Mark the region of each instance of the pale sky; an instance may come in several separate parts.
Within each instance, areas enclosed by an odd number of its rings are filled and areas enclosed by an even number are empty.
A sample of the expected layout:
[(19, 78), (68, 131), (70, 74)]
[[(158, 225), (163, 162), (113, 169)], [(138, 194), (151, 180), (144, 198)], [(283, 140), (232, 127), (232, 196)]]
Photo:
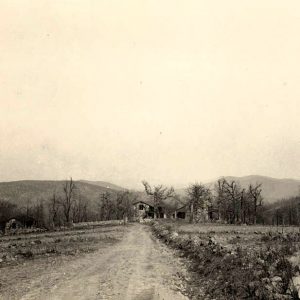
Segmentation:
[(72, 175), (74, 179), (103, 180), (132, 188), (141, 187), (140, 180), (145, 179), (154, 184), (160, 183), (182, 187), (191, 182), (203, 181), (225, 175), (239, 176), (257, 174), (281, 178), (286, 177), (300, 178), (300, 1), (252, 0), (237, 1), (163, 0), (94, 0), (0, 1), (0, 181), (31, 179), (65, 179)]

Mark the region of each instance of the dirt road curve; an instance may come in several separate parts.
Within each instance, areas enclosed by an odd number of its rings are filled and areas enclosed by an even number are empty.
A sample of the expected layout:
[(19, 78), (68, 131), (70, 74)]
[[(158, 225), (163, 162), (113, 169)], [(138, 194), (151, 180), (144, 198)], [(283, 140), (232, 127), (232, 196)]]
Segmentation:
[(130, 227), (126, 232), (122, 241), (119, 243), (100, 250), (96, 252), (70, 262), (67, 266), (62, 266), (54, 269), (55, 271), (45, 274), (31, 282), (26, 294), (21, 298), (22, 300), (37, 299), (110, 299), (135, 300), (167, 299), (178, 300), (188, 299), (180, 292), (183, 286), (178, 274), (184, 272), (184, 267), (180, 259), (175, 257), (170, 249), (152, 237), (150, 227), (137, 224)]

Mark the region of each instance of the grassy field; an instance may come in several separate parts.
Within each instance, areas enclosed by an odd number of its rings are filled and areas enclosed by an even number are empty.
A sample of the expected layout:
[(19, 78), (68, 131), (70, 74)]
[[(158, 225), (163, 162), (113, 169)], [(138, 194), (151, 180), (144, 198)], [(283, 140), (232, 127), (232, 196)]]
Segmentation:
[(0, 269), (8, 266), (12, 266), (20, 264), (27, 260), (32, 259), (61, 256), (75, 256), (81, 253), (89, 253), (94, 251), (105, 244), (117, 242), (122, 237), (124, 226), (123, 226), (108, 223), (98, 224), (82, 224), (70, 229), (65, 229), (58, 231), (15, 235), (1, 236), (0, 239)]
[[(5, 236), (0, 236), (0, 300), (13, 299), (20, 299), (25, 295), (32, 293), (38, 293), (47, 287), (50, 290), (55, 288), (57, 284), (63, 284), (68, 280), (80, 275), (87, 269), (91, 268), (97, 259), (100, 259), (113, 248), (123, 239), (124, 233), (130, 229), (131, 225), (124, 226), (119, 224), (119, 222), (99, 222), (95, 223), (86, 223), (78, 224), (72, 228), (63, 228), (58, 231), (9, 235)], [(29, 299), (41, 299), (38, 295), (29, 296)], [(86, 275), (84, 275), (82, 280), (85, 280)]]

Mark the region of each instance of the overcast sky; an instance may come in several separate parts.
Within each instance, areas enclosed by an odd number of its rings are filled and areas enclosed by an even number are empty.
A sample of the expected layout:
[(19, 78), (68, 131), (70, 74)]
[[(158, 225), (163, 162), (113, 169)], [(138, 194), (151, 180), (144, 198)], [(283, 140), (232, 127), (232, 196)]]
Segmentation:
[(258, 174), (276, 177), (300, 177), (300, 1), (252, 0), (246, 1), (154, 0), (119, 1), (113, 0), (24, 1), (0, 0), (0, 181), (28, 179), (65, 179), (72, 175), (74, 179), (104, 180), (128, 187), (141, 187), (140, 180), (145, 179), (152, 183), (180, 186), (196, 181), (203, 181), (224, 175), (241, 175)]

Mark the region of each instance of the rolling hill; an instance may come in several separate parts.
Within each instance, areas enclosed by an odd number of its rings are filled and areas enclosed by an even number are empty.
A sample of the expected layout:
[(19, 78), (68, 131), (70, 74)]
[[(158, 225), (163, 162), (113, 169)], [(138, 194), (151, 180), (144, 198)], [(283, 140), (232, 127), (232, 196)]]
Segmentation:
[[(54, 192), (58, 195), (62, 195), (64, 181), (54, 181), (24, 180), (22, 181), (0, 182), (0, 200), (6, 200), (24, 207), (28, 201), (33, 204), (41, 200), (47, 200), (52, 196)], [(240, 183), (243, 188), (246, 188), (249, 184), (262, 183), (262, 194), (266, 203), (272, 203), (278, 200), (298, 195), (300, 191), (300, 180), (290, 179), (278, 179), (264, 176), (250, 175), (251, 176), (238, 177), (230, 176), (224, 177), (228, 180), (234, 180)], [(94, 203), (98, 201), (101, 194), (106, 192), (115, 193), (126, 190), (126, 189), (108, 182), (100, 181), (93, 181), (81, 180), (75, 182), (77, 189), (82, 196)], [(140, 192), (136, 192), (137, 197), (141, 200), (145, 200), (149, 197), (144, 193)], [(177, 189), (176, 193), (181, 196), (182, 201), (184, 201), (185, 189)], [(217, 180), (205, 184), (212, 189)]]
[[(23, 180), (25, 181), (0, 182), (0, 200), (6, 200), (16, 204), (20, 206), (24, 206), (28, 201), (33, 204), (41, 200), (48, 200), (55, 193), (58, 195), (62, 195), (63, 191), (63, 186), (65, 181), (50, 181), (28, 180)], [(94, 202), (98, 201), (101, 194), (106, 193), (104, 192), (116, 193), (118, 190), (111, 187), (105, 187), (98, 185), (87, 183), (89, 182), (76, 181), (75, 184), (78, 192), (84, 197)]]
[(126, 191), (127, 189), (111, 183), (102, 181), (93, 181), (83, 180), (79, 180), (79, 182), (86, 183), (93, 185), (94, 185), (105, 188), (113, 190), (122, 191)]

